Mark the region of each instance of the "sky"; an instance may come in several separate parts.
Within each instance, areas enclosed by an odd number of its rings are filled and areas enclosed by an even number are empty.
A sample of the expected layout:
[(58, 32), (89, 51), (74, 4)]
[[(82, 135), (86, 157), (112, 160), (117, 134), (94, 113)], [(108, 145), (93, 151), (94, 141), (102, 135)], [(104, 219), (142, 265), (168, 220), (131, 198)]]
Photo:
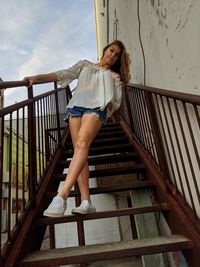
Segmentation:
[[(94, 62), (97, 61), (96, 30), (95, 21), (94, 4), (93, 0), (16, 0), (0, 0), (0, 77), (5, 81), (14, 81), (21, 80), (26, 76), (51, 72), (69, 67), (81, 59), (87, 59)], [(27, 97), (25, 89), (18, 89), (8, 89), (4, 91), (5, 99), (5, 106), (18, 102)]]

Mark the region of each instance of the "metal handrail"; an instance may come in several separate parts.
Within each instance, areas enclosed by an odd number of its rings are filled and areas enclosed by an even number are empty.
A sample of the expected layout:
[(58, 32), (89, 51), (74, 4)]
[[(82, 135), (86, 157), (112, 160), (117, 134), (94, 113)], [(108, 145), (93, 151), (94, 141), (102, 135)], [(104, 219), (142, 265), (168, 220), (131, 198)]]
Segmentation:
[(186, 205), (191, 208), (195, 218), (200, 218), (200, 186), (199, 182), (200, 164), (200, 96), (150, 87), (146, 87), (141, 85), (128, 84), (124, 91), (123, 101), (120, 115), (130, 128), (135, 139), (141, 146), (148, 156), (157, 166), (163, 174), (165, 180), (166, 186), (172, 194), (177, 194), (182, 201)]
[[(24, 81), (10, 81), (6, 82), (0, 82), (0, 90), (26, 86), (28, 94), (27, 99), (20, 102), (1, 109), (0, 112), (0, 121), (1, 121), (0, 136), (0, 202), (4, 197), (4, 205), (0, 205), (0, 223), (1, 233), (5, 236), (4, 240), (0, 234), (0, 242), (6, 240), (2, 248), (1, 253), (7, 251), (17, 231), (21, 226), (26, 214), (35, 207), (35, 203), (37, 191), (42, 183), (45, 174), (50, 165), (56, 150), (60, 147), (64, 130), (64, 122), (63, 120), (65, 108), (71, 96), (69, 87), (63, 88), (57, 88), (57, 83), (54, 81), (54, 89), (45, 93), (33, 97), (33, 86), (29, 86), (28, 82)], [(53, 129), (55, 129), (50, 135), (45, 134)], [(6, 216), (6, 221), (3, 221), (3, 216)]]
[(195, 104), (199, 105), (200, 103), (200, 96), (198, 95), (191, 94), (180, 92), (169, 90), (146, 86), (129, 83), (128, 86), (135, 88), (137, 88), (145, 91), (146, 92), (152, 93), (154, 94), (158, 94), (162, 96), (169, 97), (175, 99), (180, 100), (184, 102), (190, 102), (191, 104)]

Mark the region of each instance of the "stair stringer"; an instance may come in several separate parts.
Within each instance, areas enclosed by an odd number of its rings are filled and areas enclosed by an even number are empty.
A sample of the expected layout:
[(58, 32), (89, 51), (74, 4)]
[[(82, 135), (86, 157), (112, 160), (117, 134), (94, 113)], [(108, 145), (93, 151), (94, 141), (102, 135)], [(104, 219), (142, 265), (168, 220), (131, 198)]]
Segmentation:
[(171, 192), (169, 190), (167, 184), (167, 177), (164, 175), (147, 154), (143, 148), (139, 143), (125, 122), (121, 121), (120, 123), (126, 135), (129, 140), (129, 142), (138, 154), (139, 156), (146, 165), (146, 172), (147, 178), (151, 178), (155, 185), (156, 191), (155, 189), (154, 195), (155, 199), (158, 203), (161, 202), (167, 203), (170, 207), (170, 212), (166, 215), (166, 220), (172, 233), (178, 233), (188, 237), (193, 241), (194, 249), (186, 252), (183, 252), (190, 267), (199, 267), (200, 257), (200, 232), (199, 228), (194, 225), (189, 215), (188, 211), (186, 212), (187, 207), (185, 205), (185, 209), (181, 207), (180, 203), (176, 196)]

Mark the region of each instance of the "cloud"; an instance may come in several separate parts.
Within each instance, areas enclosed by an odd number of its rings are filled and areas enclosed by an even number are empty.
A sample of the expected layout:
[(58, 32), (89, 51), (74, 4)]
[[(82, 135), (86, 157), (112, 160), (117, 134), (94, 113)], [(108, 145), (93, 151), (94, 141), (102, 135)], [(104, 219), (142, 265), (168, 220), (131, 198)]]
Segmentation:
[(27, 51), (17, 47), (18, 46), (16, 46), (12, 44), (7, 43), (3, 43), (1, 44), (0, 42), (0, 50), (10, 51), (13, 52), (13, 51), (18, 53), (22, 55), (26, 55), (28, 53)]
[[(1, 4), (4, 8), (0, 10), (1, 23), (0, 28), (1, 41), (0, 46), (0, 55), (1, 59), (0, 66), (0, 75), (5, 80), (19, 80), (28, 75), (32, 75), (40, 73), (51, 72), (60, 69), (66, 68), (70, 66), (80, 59), (86, 58), (92, 61), (96, 61), (96, 39), (93, 0), (60, 0), (56, 1), (46, 0), (20, 0), (16, 1), (10, 0), (1, 0)], [(22, 89), (19, 94), (19, 90), (12, 89), (5, 93), (9, 97), (18, 100), (27, 96)]]
[(96, 50), (94, 28), (94, 20), (92, 25), (93, 16), (87, 13), (82, 15), (84, 19), (80, 19), (80, 14), (77, 10), (78, 5), (75, 5), (70, 8), (70, 12), (66, 12), (65, 16), (59, 16), (57, 11), (57, 15), (52, 18), (48, 24), (48, 27), (44, 27), (43, 31), (39, 33), (33, 49), (30, 54), (28, 60), (20, 67), (19, 72), (19, 77), (26, 75), (35, 74), (42, 71), (52, 71), (69, 66), (74, 63), (78, 60), (84, 58), (92, 58), (96, 57)]

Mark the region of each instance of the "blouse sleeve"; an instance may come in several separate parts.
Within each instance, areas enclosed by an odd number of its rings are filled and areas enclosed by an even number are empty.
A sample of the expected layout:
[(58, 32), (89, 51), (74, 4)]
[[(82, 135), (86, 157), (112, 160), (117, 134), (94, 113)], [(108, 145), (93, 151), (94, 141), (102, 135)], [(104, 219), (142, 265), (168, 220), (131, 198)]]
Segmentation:
[(67, 69), (63, 70), (61, 70), (54, 72), (56, 74), (58, 83), (62, 87), (66, 87), (69, 83), (78, 78), (81, 71), (84, 66), (88, 64), (88, 61), (86, 60), (81, 60), (75, 64), (71, 67)]
[(122, 98), (122, 83), (119, 78), (115, 78), (114, 81), (114, 93), (112, 98), (110, 102), (112, 103), (112, 107), (110, 110), (108, 107), (108, 116), (110, 117), (114, 111), (118, 110), (121, 104)]

